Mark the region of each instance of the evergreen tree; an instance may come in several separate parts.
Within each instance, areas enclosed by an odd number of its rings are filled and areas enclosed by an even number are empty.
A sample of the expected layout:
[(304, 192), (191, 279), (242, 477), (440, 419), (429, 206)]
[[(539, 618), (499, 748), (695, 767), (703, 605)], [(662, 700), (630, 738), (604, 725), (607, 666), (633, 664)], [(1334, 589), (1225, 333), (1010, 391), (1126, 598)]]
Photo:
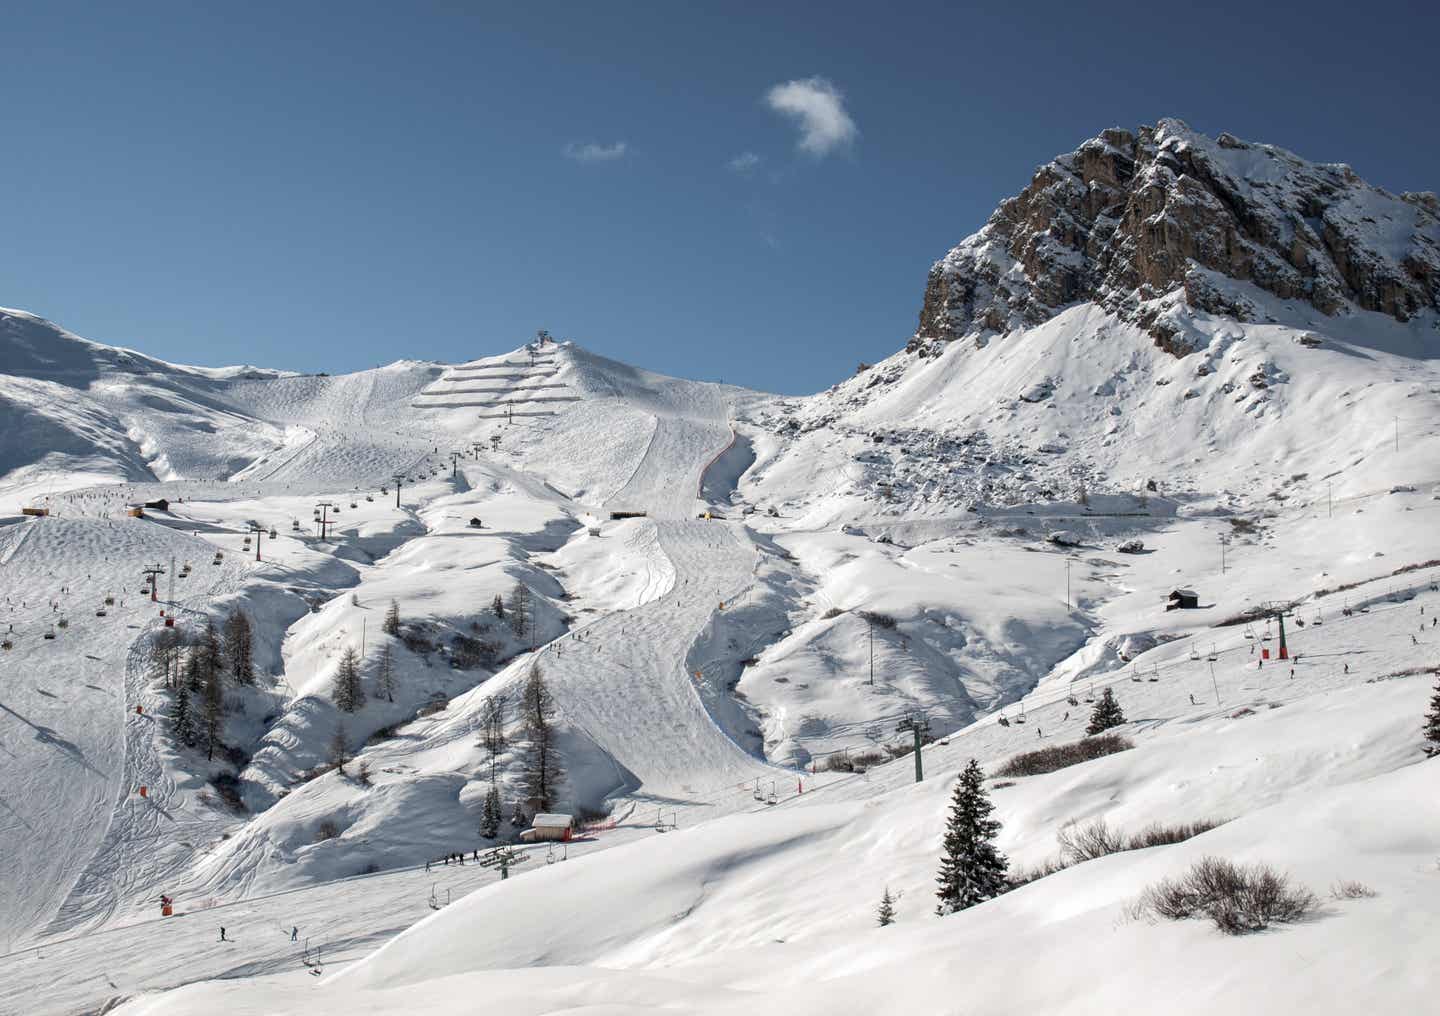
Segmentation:
[(223, 628), (224, 654), (235, 682), (242, 685), (254, 685), (255, 679), (253, 664), (253, 635), (251, 621), (244, 611), (236, 609), (226, 618)]
[(1435, 757), (1440, 756), (1440, 679), (1437, 679), (1435, 690), (1431, 700), (1430, 709), (1425, 718), (1424, 735), (1428, 743), (1423, 749), (1428, 756)]
[(495, 776), (495, 759), (504, 750), (506, 743), (504, 726), (505, 720), (506, 699), (503, 695), (493, 694), (486, 699), (482, 708), (483, 744), (488, 754), (491, 766), (491, 778), (493, 783)]
[(553, 697), (546, 686), (540, 666), (536, 663), (531, 667), (522, 698), (522, 710), (529, 742), (524, 765), (524, 781), (528, 798), (539, 810), (547, 810), (552, 806), (557, 790), (565, 775), (560, 762), (554, 719), (555, 707)]
[(881, 902), (877, 911), (877, 919), (879, 927), (885, 927), (894, 923), (894, 899), (890, 894), (887, 886), (884, 891)]
[(938, 914), (943, 915), (970, 907), (999, 895), (1006, 890), (1007, 859), (995, 849), (993, 842), (1001, 823), (989, 817), (993, 809), (984, 786), (984, 775), (977, 761), (971, 759), (956, 786), (944, 841), (940, 870), (937, 879)]
[(203, 671), (199, 649), (193, 649), (186, 657), (184, 680), (182, 684), (183, 689), (190, 692), (199, 692), (203, 686)]
[(193, 747), (196, 741), (196, 733), (194, 719), (191, 712), (190, 692), (184, 688), (180, 688), (176, 693), (171, 715), (171, 733), (176, 742), (186, 747)]
[(213, 760), (215, 749), (220, 744), (223, 724), (223, 688), (221, 670), (217, 667), (210, 667), (203, 672), (201, 691), (201, 725), (207, 753), (207, 759)]
[(382, 631), (386, 634), (393, 636), (400, 636), (400, 616), (398, 602), (392, 599), (391, 603), (387, 610), (382, 623)]
[(506, 615), (503, 599), (500, 593), (496, 593), (491, 605), (491, 613), (498, 619), (504, 619)]
[(1122, 725), (1127, 722), (1124, 714), (1110, 687), (1103, 689), (1101, 697), (1092, 711), (1086, 731), (1086, 736), (1094, 736), (1108, 729)]
[(377, 667), (376, 682), (377, 694), (384, 695), (388, 702), (393, 702), (395, 684), (393, 654), (390, 644), (386, 642), (381, 645)]
[(360, 661), (359, 655), (353, 646), (347, 646), (343, 652), (332, 685), (331, 694), (336, 707), (347, 713), (353, 713), (365, 704), (366, 698), (361, 682), (359, 665)]
[(343, 723), (339, 722), (329, 743), (327, 751), (328, 759), (335, 768), (343, 774), (345, 765), (350, 761), (350, 751)]
[(517, 638), (524, 640), (533, 628), (532, 609), (532, 594), (528, 587), (522, 583), (517, 583), (512, 591), (507, 611), (509, 624)]
[(480, 835), (486, 839), (495, 839), (498, 833), (503, 814), (503, 809), (497, 785), (492, 782), (484, 800), (480, 830)]

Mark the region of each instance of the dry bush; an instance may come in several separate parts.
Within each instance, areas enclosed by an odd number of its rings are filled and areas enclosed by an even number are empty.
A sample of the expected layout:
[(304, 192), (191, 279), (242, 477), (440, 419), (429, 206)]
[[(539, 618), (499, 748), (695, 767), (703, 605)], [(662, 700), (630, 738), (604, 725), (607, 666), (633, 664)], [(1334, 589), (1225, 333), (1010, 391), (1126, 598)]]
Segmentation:
[(869, 611), (861, 611), (859, 615), (868, 622), (876, 627), (884, 629), (894, 629), (897, 625), (897, 621), (893, 616), (879, 612)]
[(1335, 899), (1350, 899), (1369, 898), (1377, 895), (1376, 891), (1362, 883), (1355, 881), (1342, 879), (1335, 882), (1331, 888), (1331, 896)]
[(1117, 734), (1102, 734), (1077, 741), (1015, 755), (1003, 763), (990, 775), (1002, 777), (1012, 777), (1036, 775), (1052, 772), (1077, 764), (1133, 748), (1133, 742)]
[(1192, 822), (1169, 825), (1154, 822), (1140, 831), (1130, 836), (1125, 849), (1130, 850), (1144, 849), (1155, 846), (1170, 845), (1182, 842), (1222, 825), (1228, 819), (1206, 819)]
[(340, 830), (336, 822), (330, 819), (321, 820), (316, 832), (316, 842), (321, 842), (333, 839), (338, 838), (340, 834)]
[(822, 616), (822, 618), (827, 620), (835, 618), (843, 614), (845, 612), (837, 607), (830, 607)]
[(1083, 827), (1074, 822), (1067, 823), (1058, 832), (1057, 837), (1064, 866), (1076, 864), (1106, 856), (1128, 849), (1126, 839), (1118, 830), (1112, 830), (1103, 819), (1097, 819)]
[(1313, 914), (1318, 904), (1315, 895), (1303, 887), (1292, 884), (1285, 875), (1266, 865), (1240, 866), (1222, 858), (1206, 857), (1195, 863), (1190, 871), (1176, 879), (1166, 879), (1146, 889), (1139, 903), (1138, 911), (1175, 921), (1203, 915), (1210, 918), (1217, 928), (1226, 934), (1237, 935), (1265, 929), (1271, 924), (1295, 922)]

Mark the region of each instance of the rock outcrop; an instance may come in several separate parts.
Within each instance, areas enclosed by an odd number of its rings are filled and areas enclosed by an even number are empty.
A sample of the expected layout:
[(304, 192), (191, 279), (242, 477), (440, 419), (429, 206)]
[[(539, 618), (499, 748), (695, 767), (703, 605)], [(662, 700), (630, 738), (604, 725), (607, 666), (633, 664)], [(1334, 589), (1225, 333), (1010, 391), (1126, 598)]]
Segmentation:
[(1149, 329), (1159, 344), (1180, 355), (1186, 350), (1159, 309), (1165, 297), (1182, 298), (1192, 308), (1244, 318), (1249, 310), (1243, 296), (1219, 277), (1250, 283), (1283, 299), (1306, 301), (1330, 316), (1353, 306), (1406, 320), (1422, 311), (1440, 308), (1440, 202), (1433, 193), (1395, 195), (1365, 183), (1345, 164), (1314, 164), (1273, 146), (1243, 142), (1225, 133), (1212, 140), (1175, 119), (1136, 131), (1110, 129), (1039, 169), (1025, 191), (1001, 204), (985, 226), (932, 266), (913, 346), (970, 337), (982, 343), (988, 336), (1044, 322), (1068, 304), (1090, 300)]

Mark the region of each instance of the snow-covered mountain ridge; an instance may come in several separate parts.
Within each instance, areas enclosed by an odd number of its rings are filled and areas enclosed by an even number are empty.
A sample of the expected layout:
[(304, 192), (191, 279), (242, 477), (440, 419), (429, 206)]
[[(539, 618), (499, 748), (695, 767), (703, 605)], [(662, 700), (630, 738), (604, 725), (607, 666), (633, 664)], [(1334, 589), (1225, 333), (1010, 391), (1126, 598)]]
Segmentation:
[(1255, 310), (1230, 289), (1213, 285), (1211, 273), (1253, 285), (1282, 300), (1303, 300), (1331, 316), (1353, 308), (1380, 312), (1401, 321), (1440, 306), (1440, 203), (1433, 192), (1393, 194), (1364, 182), (1346, 165), (1315, 164), (1274, 146), (1244, 142), (1227, 134), (1211, 139), (1169, 118), (1134, 132), (1111, 128), (1040, 168), (1022, 193), (1002, 203), (986, 225), (939, 260), (930, 271), (914, 344), (969, 338), (982, 342), (989, 336), (1043, 323), (1067, 305), (1091, 300), (1146, 328), (1158, 342), (1179, 352), (1189, 348), (1153, 302), (1178, 291), (1193, 309), (1245, 318)]

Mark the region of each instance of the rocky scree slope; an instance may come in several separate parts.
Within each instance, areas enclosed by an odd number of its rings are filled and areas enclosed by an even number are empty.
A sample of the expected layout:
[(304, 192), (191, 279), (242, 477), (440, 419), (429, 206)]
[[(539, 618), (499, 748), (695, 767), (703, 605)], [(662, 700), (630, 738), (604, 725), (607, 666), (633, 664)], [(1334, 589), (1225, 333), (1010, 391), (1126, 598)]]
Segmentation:
[(1212, 140), (1179, 121), (1168, 119), (1135, 132), (1112, 128), (1040, 168), (1022, 193), (1003, 202), (983, 228), (944, 256), (931, 268), (912, 350), (936, 349), (935, 340), (973, 339), (982, 344), (992, 335), (1045, 322), (1066, 305), (1090, 300), (1147, 329), (1161, 347), (1182, 356), (1189, 346), (1158, 298), (1179, 295), (1193, 309), (1253, 320), (1254, 308), (1230, 286), (1215, 286), (1215, 273), (1252, 284), (1284, 300), (1304, 300), (1330, 316), (1356, 308), (1384, 313), (1404, 322), (1423, 310), (1440, 308), (1440, 201), (1433, 192), (1393, 194), (1364, 182), (1345, 164), (1314, 164), (1275, 146), (1247, 143), (1224, 133)]

